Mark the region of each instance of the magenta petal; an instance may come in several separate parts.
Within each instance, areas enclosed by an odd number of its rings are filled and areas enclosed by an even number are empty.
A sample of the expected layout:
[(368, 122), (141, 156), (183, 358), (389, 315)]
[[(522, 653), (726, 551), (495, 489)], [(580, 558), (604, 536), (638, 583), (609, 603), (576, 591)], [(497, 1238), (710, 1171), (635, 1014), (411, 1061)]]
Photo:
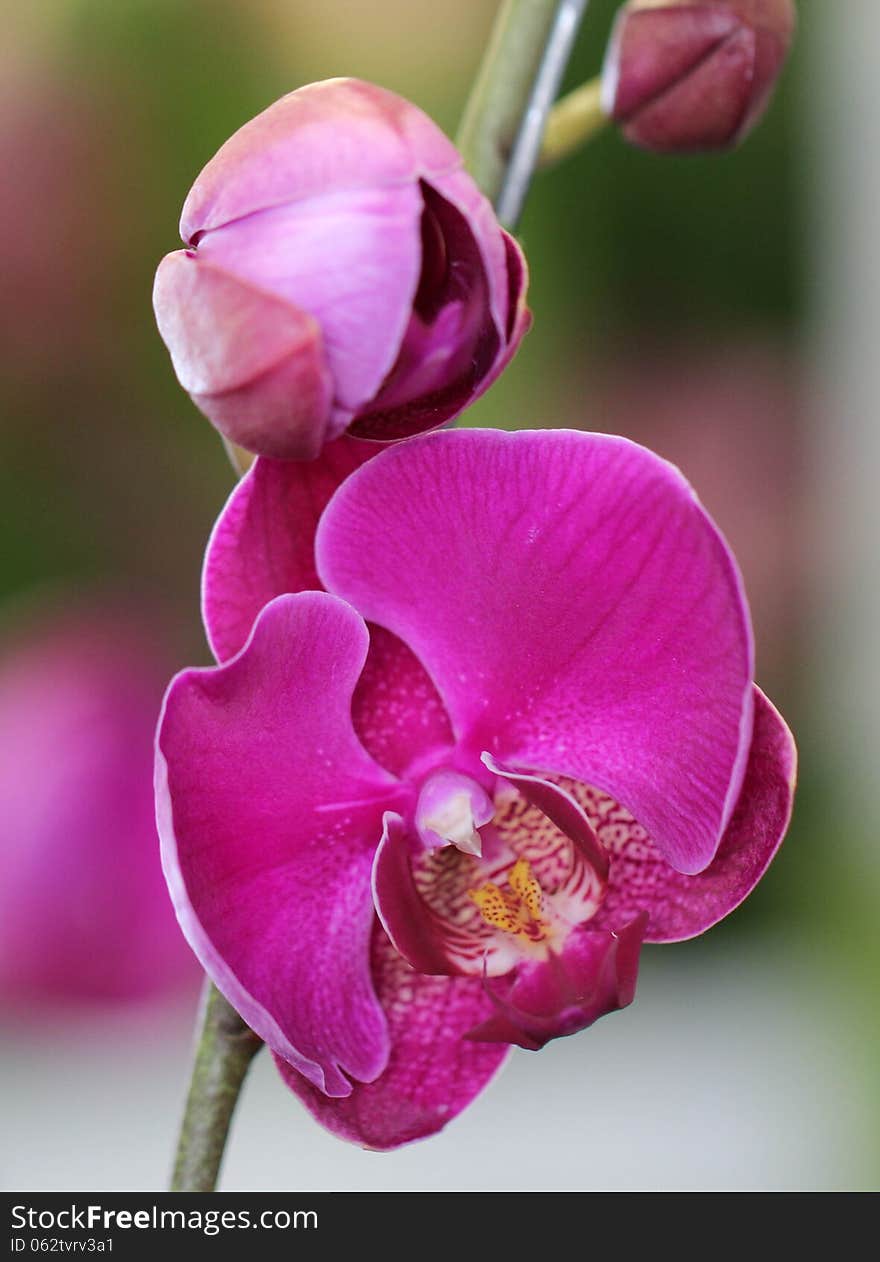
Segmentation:
[(492, 1005), (478, 979), (423, 976), (413, 971), (394, 950), (383, 933), (377, 929), (373, 951), (373, 978), (388, 1021), (391, 1049), (387, 1068), (375, 1082), (355, 1085), (347, 1099), (328, 1099), (283, 1061), (278, 1065), (286, 1082), (323, 1126), (342, 1138), (372, 1149), (388, 1150), (438, 1132), (454, 1118), (487, 1086), (508, 1056), (508, 1046), (467, 1041), (462, 1037), (470, 1027), (489, 1016)]
[(383, 928), (399, 954), (419, 973), (429, 975), (448, 974), (453, 971), (444, 941), (415, 885), (411, 863), (411, 850), (418, 844), (408, 833), (401, 817), (389, 812), (385, 818), (383, 835), (374, 860), (372, 882), (374, 904)]
[[(202, 610), (209, 642), (218, 660), (225, 661), (242, 648), (261, 609), (278, 595), (316, 589), (322, 586), (315, 569), (314, 536), (321, 513), (341, 481), (379, 450), (376, 445), (344, 436), (325, 447), (318, 458), (310, 463), (258, 459), (234, 490), (216, 524), (207, 549), (202, 580)], [(373, 627), (370, 636), (370, 652), (352, 702), (355, 730), (368, 752), (387, 769), (400, 776), (414, 760), (428, 751), (453, 744), (448, 718), (432, 682), (410, 650), (388, 631)]]
[(394, 803), (396, 782), (370, 759), (356, 738), (350, 715), (351, 696), (367, 653), (367, 629), (354, 611), (324, 592), (280, 597), (264, 609), (244, 650), (226, 666), (178, 674), (168, 690), (157, 742), (157, 806), (165, 872), (183, 931), (210, 976), (251, 1027), (278, 1053), (329, 1095), (348, 1095), (351, 1077), (369, 1081), (382, 1072), (389, 1054), (386, 1021), (374, 994), (369, 965), (369, 942), (374, 919), (370, 890), (370, 870), (385, 807)]
[(478, 756), (484, 749), (518, 769), (564, 774), (607, 791), (644, 823), (669, 862), (684, 872), (700, 871), (710, 863), (739, 796), (752, 730), (752, 642), (748, 610), (735, 560), (686, 481), (673, 466), (625, 439), (570, 431), (519, 432), (459, 431), (428, 435), (384, 452), (357, 471), (337, 492), (320, 522), (315, 552), (325, 585), (409, 644), (435, 681), (463, 747)]
[(602, 881), (607, 879), (609, 863), (607, 854), (599, 842), (586, 815), (575, 798), (559, 786), (535, 776), (518, 772), (501, 764), (486, 753), (482, 760), (491, 771), (512, 783), (526, 800), (540, 811), (562, 832), (573, 841)]
[(318, 458), (309, 462), (275, 461), (259, 457), (233, 491), (214, 528), (206, 554), (202, 580), (202, 611), (209, 643), (218, 660), (223, 662), (241, 650), (261, 609), (278, 595), (320, 588), (314, 561), (314, 535), (320, 515), (340, 482), (378, 450), (374, 445), (343, 437), (325, 447)]
[(754, 733), (744, 782), (737, 805), (712, 864), (698, 875), (686, 876), (676, 871), (663, 860), (647, 833), (607, 798), (585, 797), (583, 804), (601, 840), (611, 854), (611, 871), (605, 899), (594, 924), (610, 929), (624, 924), (641, 908), (651, 915), (646, 940), (652, 942), (680, 941), (702, 933), (737, 907), (761, 879), (780, 845), (790, 819), (796, 772), (796, 749), (789, 729), (767, 698), (756, 687)]
[(591, 928), (577, 929), (572, 932), (562, 952), (546, 961), (525, 964), (509, 976), (485, 981), (486, 990), (493, 1001), (495, 1012), (490, 1019), (468, 1033), (469, 1040), (512, 1043), (528, 1050), (538, 1050), (554, 1038), (567, 1036), (585, 1029), (602, 1016), (629, 1005), (634, 998), (638, 972), (639, 956), (648, 915), (643, 913), (616, 933), (597, 931)]
[(361, 742), (374, 759), (394, 774), (402, 777), (417, 763), (444, 749), (452, 749), (453, 738), (448, 716), (435, 687), (424, 668), (408, 647), (383, 628), (371, 625), (369, 654), (352, 702), (352, 713), (355, 729)]

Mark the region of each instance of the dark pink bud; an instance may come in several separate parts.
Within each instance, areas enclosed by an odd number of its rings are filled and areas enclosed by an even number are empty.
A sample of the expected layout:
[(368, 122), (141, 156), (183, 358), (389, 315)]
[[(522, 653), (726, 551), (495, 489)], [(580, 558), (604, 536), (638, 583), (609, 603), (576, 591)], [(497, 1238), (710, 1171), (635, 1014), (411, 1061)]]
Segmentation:
[(794, 0), (630, 0), (618, 13), (603, 68), (603, 108), (620, 126), (624, 136), (633, 145), (660, 152), (696, 152), (728, 148), (740, 142), (762, 117), (787, 54), (797, 22)]
[(180, 231), (187, 248), (168, 255), (157, 269), (154, 298), (157, 320), (181, 384), (225, 437), (254, 452), (280, 458), (309, 459), (346, 429), (361, 438), (392, 440), (444, 424), (484, 391), (512, 355), (529, 323), (524, 301), (527, 271), (519, 248), (499, 225), (490, 205), (464, 170), (461, 157), (446, 136), (414, 105), (383, 89), (350, 78), (305, 86), (278, 101), (232, 136), (202, 171), (185, 202)]

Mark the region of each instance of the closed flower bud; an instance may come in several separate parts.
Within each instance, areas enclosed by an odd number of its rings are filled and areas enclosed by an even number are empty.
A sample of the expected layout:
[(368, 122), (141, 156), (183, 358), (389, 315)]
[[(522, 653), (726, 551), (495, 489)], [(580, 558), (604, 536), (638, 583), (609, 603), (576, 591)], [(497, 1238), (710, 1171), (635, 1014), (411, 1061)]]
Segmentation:
[(468, 174), (455, 147), (419, 109), (389, 91), (349, 78), (311, 84), (279, 100), (232, 136), (202, 171), (185, 202), (180, 231), (187, 248), (168, 255), (158, 267), (154, 295), (157, 320), (181, 384), (226, 438), (256, 453), (280, 458), (309, 459), (345, 430), (361, 438), (392, 440), (438, 426), (461, 412), (499, 373), (529, 325), (524, 302), (526, 271), (522, 254)]
[(660, 152), (697, 152), (729, 148), (741, 141), (762, 117), (787, 54), (797, 22), (794, 0), (630, 0), (618, 13), (603, 68), (603, 108), (620, 126), (624, 136), (633, 145)]

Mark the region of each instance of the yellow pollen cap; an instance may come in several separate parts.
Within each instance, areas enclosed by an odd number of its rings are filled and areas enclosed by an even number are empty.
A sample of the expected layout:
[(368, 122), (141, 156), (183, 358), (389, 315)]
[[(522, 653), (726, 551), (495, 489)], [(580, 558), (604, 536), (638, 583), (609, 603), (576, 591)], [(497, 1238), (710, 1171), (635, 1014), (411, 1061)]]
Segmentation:
[(547, 928), (541, 917), (542, 901), (541, 887), (533, 875), (529, 863), (523, 859), (518, 859), (509, 872), (507, 879), (511, 893), (503, 891), (494, 883), (489, 882), (467, 893), (478, 908), (483, 918), (490, 926), (530, 941), (542, 941), (547, 935)]

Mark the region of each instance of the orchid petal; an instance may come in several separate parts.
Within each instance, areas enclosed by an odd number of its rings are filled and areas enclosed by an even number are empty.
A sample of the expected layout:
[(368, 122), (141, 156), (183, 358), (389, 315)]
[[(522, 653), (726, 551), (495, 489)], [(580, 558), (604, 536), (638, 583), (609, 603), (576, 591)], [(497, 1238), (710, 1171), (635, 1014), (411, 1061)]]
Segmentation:
[(277, 598), (263, 611), (244, 650), (224, 667), (182, 672), (170, 685), (160, 725), (157, 750), (157, 800), (164, 869), (183, 931), (211, 978), (256, 1033), (325, 1093), (341, 1097), (351, 1091), (350, 1077), (370, 1081), (383, 1071), (389, 1053), (386, 1022), (374, 992), (369, 967), (369, 940), (374, 918), (370, 893), (370, 868), (386, 804), (394, 801), (396, 781), (371, 760), (357, 739), (350, 718), (351, 696), (367, 652), (367, 629), (352, 609), (323, 592)]
[(591, 928), (577, 929), (570, 935), (561, 954), (546, 961), (523, 964), (515, 973), (503, 978), (486, 980), (485, 986), (496, 1010), (491, 1018), (466, 1034), (469, 1040), (511, 1043), (529, 1050), (539, 1050), (554, 1038), (567, 1036), (585, 1029), (602, 1016), (627, 1006), (634, 998), (638, 971), (639, 957), (647, 916), (643, 912), (616, 933), (597, 931)]
[(383, 835), (375, 855), (372, 876), (373, 901), (383, 927), (398, 953), (420, 974), (441, 975), (457, 971), (451, 963), (444, 935), (416, 887), (412, 866), (412, 853), (416, 846), (401, 817), (389, 811), (384, 820)]
[[(385, 441), (406, 436), (452, 419), (483, 388), (504, 344), (506, 307), (501, 309), (496, 291), (500, 282), (487, 271), (487, 254), (503, 269), (503, 300), (507, 302), (505, 248), (490, 206), (485, 204), (495, 226), (491, 250), (485, 226), (470, 220), (429, 186), (425, 186), (422, 224), (421, 275), (418, 291), (412, 295), (411, 314), (405, 333), (397, 341), (400, 353), (381, 389), (357, 417), (350, 431), (356, 436)], [(470, 178), (462, 174), (463, 181), (472, 186)], [(476, 234), (482, 229), (484, 242)]]
[(377, 447), (344, 436), (325, 446), (319, 457), (310, 462), (276, 461), (259, 457), (236, 486), (214, 528), (207, 549), (202, 578), (202, 611), (209, 644), (220, 663), (237, 654), (249, 638), (254, 621), (263, 607), (279, 595), (321, 588), (314, 564), (314, 535), (320, 515), (340, 482), (377, 451)]
[(488, 1019), (493, 1007), (478, 978), (427, 977), (416, 972), (398, 955), (381, 930), (377, 930), (373, 948), (373, 975), (388, 1023), (391, 1048), (387, 1069), (373, 1083), (356, 1083), (347, 1100), (328, 1099), (282, 1060), (277, 1063), (286, 1082), (322, 1125), (337, 1136), (373, 1149), (388, 1150), (438, 1132), (472, 1102), (501, 1068), (510, 1050), (506, 1045), (468, 1042), (463, 1036), (476, 1023)]
[(417, 184), (344, 194), (327, 194), (273, 208), (208, 233), (198, 241), (197, 263), (221, 268), (260, 290), (310, 314), (322, 331), (324, 356), (334, 383), (336, 406), (352, 414), (373, 398), (394, 363), (409, 320), (421, 267), (420, 221), (423, 201)]
[(587, 816), (576, 798), (560, 786), (536, 776), (518, 772), (501, 764), (489, 754), (484, 754), (483, 762), (495, 774), (502, 777), (514, 785), (523, 798), (540, 812), (563, 834), (572, 841), (603, 883), (607, 878), (609, 862), (608, 857), (598, 840)]
[[(740, 17), (725, 5), (682, 5), (672, 17), (675, 28), (675, 38), (670, 40), (668, 5), (655, 9), (645, 8), (641, 12), (621, 11), (616, 20), (606, 55), (606, 111), (618, 120), (626, 121), (639, 110), (648, 106), (684, 79), (717, 51), (740, 26)], [(627, 74), (612, 79), (608, 71), (619, 68), (625, 62)]]
[(328, 193), (397, 186), (459, 167), (462, 159), (448, 139), (417, 107), (385, 89), (354, 79), (336, 78), (304, 86), (278, 100), (232, 135), (200, 173), (184, 205), (180, 228), (185, 243), (202, 233), (266, 209)]
[(483, 262), (489, 291), (489, 305), (493, 322), (500, 339), (505, 340), (511, 322), (512, 310), (523, 292), (524, 270), (517, 274), (519, 288), (514, 292), (513, 279), (509, 270), (510, 253), (522, 256), (518, 246), (506, 232), (500, 231), (493, 207), (468, 174), (461, 168), (433, 180), (437, 192), (460, 213), (470, 229)]
[[(379, 450), (375, 445), (344, 436), (328, 445), (314, 462), (272, 461), (259, 457), (231, 495), (211, 535), (203, 570), (202, 609), (209, 642), (218, 660), (225, 661), (242, 648), (261, 609), (278, 595), (320, 588), (314, 560), (314, 535), (321, 513), (340, 482)], [(402, 775), (416, 757), (452, 745), (452, 733), (444, 707), (431, 680), (407, 646), (383, 628), (370, 628), (370, 652), (353, 697), (352, 709), (357, 735), (373, 758), (396, 775)]]
[(710, 863), (739, 796), (752, 729), (752, 642), (748, 611), (738, 570), (729, 549), (678, 470), (624, 438), (569, 431), (541, 432), (462, 431), (428, 435), (384, 452), (349, 478), (327, 507), (318, 530), (315, 556), (325, 585), (409, 644), (434, 679), (464, 749), (489, 752), (515, 768), (563, 774), (601, 788), (622, 802), (648, 828), (663, 856), (680, 871), (699, 872)]
[(606, 898), (594, 922), (597, 927), (616, 928), (642, 908), (651, 913), (646, 942), (676, 942), (701, 934), (730, 913), (746, 898), (766, 871), (780, 845), (790, 819), (796, 771), (796, 751), (791, 733), (768, 699), (756, 687), (754, 732), (745, 778), (737, 806), (713, 861), (702, 873), (686, 877), (666, 864), (648, 834), (609, 797), (578, 787), (573, 788), (612, 859)]
[(320, 326), (310, 313), (184, 250), (167, 255), (157, 269), (153, 297), (158, 329), (169, 348), (177, 378), (211, 420), (231, 440), (247, 446), (258, 436), (264, 454), (304, 459), (316, 456), (324, 440), (331, 402), (331, 383)]

